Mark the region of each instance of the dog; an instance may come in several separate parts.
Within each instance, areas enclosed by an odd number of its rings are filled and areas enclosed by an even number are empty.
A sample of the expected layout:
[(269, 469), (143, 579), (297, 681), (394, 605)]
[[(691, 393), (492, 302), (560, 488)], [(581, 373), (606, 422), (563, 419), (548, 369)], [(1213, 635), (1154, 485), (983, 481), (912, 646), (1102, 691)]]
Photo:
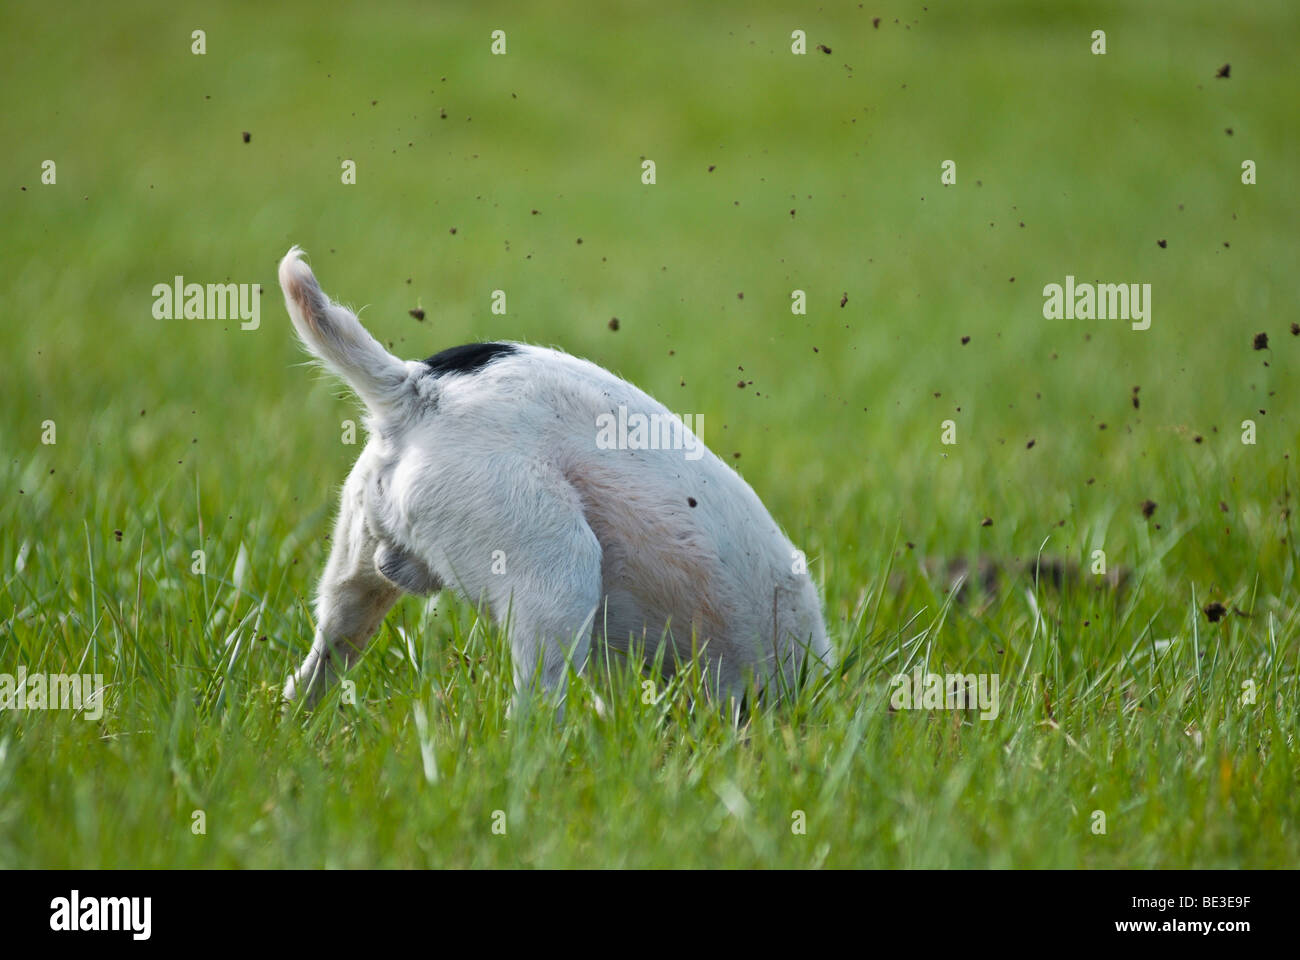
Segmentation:
[[(474, 343), (445, 350), (423, 361), (401, 360), (387, 351), (348, 309), (328, 299), (296, 245), (281, 260), (278, 274), (289, 316), (304, 348), (349, 385), (365, 406), (368, 440), (346, 481), (316, 604), (316, 629), (311, 651), (284, 687), (284, 698), (312, 705), (360, 655), (389, 609), (405, 593), (426, 596), (447, 588), (487, 610), (507, 633), (517, 703), (536, 682), (562, 705), (568, 667), (580, 672), (594, 643), (627, 652), (634, 643), (668, 674), (698, 650), (713, 694), (739, 702), (748, 688), (792, 687), (809, 670), (825, 672), (835, 665), (817, 590), (803, 560), (748, 484), (654, 398), (602, 368), (557, 350), (515, 342)], [(642, 443), (610, 444), (601, 432), (638, 414), (672, 430), (677, 449), (644, 449)]]

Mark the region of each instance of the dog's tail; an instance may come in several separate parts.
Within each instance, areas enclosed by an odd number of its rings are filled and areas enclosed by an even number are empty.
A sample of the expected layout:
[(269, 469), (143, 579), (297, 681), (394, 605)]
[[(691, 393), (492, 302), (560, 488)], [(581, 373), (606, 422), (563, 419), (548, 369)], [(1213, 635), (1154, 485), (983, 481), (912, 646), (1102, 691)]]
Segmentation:
[(408, 364), (388, 352), (362, 325), (358, 318), (348, 309), (331, 301), (320, 288), (299, 247), (293, 245), (279, 264), (279, 279), (284, 295), (287, 309), (299, 337), (306, 349), (349, 384), (365, 404), (372, 410), (385, 410), (397, 405), (407, 395), (410, 376)]

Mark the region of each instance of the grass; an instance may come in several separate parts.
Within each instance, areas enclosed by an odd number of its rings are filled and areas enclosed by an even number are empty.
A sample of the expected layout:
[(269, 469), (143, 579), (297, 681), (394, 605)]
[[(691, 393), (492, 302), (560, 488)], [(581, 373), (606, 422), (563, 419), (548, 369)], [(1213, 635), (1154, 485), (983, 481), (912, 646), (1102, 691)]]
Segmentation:
[[(1, 10), (0, 327), (7, 359), (0, 419), (0, 671), (103, 673), (104, 715), (0, 710), (0, 867), (649, 867), (1278, 867), (1300, 860), (1296, 462), (1298, 200), (1294, 4), (1261, 1), (1245, 15), (1211, 4), (931, 3), (881, 6), (669, 3), (595, 14), (575, 5), (348, 8), (236, 4), (219, 11), (92, 3), (54, 19), (44, 5), (15, 1)], [(274, 288), (274, 264), (291, 242), (304, 245), (326, 290), (362, 306), (369, 327), (406, 357), (485, 337), (549, 343), (604, 364), (677, 409), (705, 415), (704, 440), (743, 473), (810, 561), (844, 665), (832, 679), (733, 723), (692, 696), (698, 677), (663, 684), (615, 660), (574, 682), (564, 719), (505, 718), (510, 664), (497, 629), (455, 598), (400, 603), (354, 674), (358, 702), (286, 717), (276, 694), (311, 637), (310, 600), (338, 487), (358, 449), (339, 440), (355, 408), (338, 386), (304, 369)], [(257, 331), (223, 320), (154, 320), (151, 288), (179, 274), (194, 282), (260, 282), (267, 294)], [(1042, 319), (1042, 287), (1065, 278), (1153, 284), (1153, 325)], [(891, 676), (916, 667), (1000, 677), (1000, 711), (890, 710)], [(1081, 565), (1061, 591), (1021, 577), (955, 603), (925, 559), (991, 556), (1012, 567), (1042, 555)], [(1093, 550), (1132, 573), (1125, 591), (1098, 589)], [(789, 54), (794, 28), (808, 31), (809, 54)], [(507, 30), (507, 56), (487, 52), (496, 28)], [(790, 314), (793, 289), (808, 292), (807, 316)], [(1257, 162), (1258, 185), (1241, 184), (1241, 160)], [(339, 183), (343, 160), (357, 161), (357, 185)], [(657, 162), (657, 184), (640, 183), (642, 158)], [(939, 185), (945, 159), (957, 162), (957, 185)], [(190, 54), (191, 30), (202, 28), (208, 53)], [(1217, 601), (1231, 612), (1211, 624), (1201, 608)], [(44, 160), (57, 161), (57, 184), (39, 182)], [(506, 315), (489, 312), (494, 289), (508, 295)], [(939, 443), (943, 420), (956, 423), (957, 444)], [(1109, 52), (1088, 53), (1099, 27)]]

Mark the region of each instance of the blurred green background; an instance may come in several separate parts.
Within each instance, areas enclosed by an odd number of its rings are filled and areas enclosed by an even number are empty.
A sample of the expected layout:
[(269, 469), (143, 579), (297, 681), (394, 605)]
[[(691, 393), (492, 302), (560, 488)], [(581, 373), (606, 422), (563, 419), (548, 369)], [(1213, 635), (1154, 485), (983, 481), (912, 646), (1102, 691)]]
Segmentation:
[[(402, 356), (421, 357), (470, 339), (509, 338), (556, 346), (618, 372), (678, 411), (705, 415), (704, 441), (742, 472), (812, 562), (842, 651), (871, 584), (889, 566), (920, 577), (916, 556), (1032, 557), (1039, 548), (1085, 560), (1092, 547), (1144, 577), (1157, 632), (1176, 633), (1192, 594), (1244, 607), (1267, 596), (1295, 644), (1295, 489), (1298, 235), (1296, 50), (1300, 9), (1294, 2), (825, 3), (455, 4), (53, 4), (9, 1), (0, 8), (0, 336), (3, 347), (0, 670), (63, 638), (54, 662), (76, 663), (96, 620), (94, 589), (134, 605), (161, 673), (174, 643), (222, 644), (222, 629), (187, 641), (181, 582), (193, 549), (206, 549), (210, 570), (230, 571), (242, 549), (248, 587), (271, 599), (259, 623), (274, 652), (248, 668), (271, 689), (308, 640), (302, 609), (323, 559), (333, 496), (358, 448), (340, 444), (340, 421), (355, 413), (340, 387), (304, 366), (280, 301), (274, 266), (291, 243), (303, 245), (326, 292), (359, 308), (368, 327)], [(1082, 281), (1152, 284), (1153, 324), (1143, 333), (1118, 320), (1044, 320), (1042, 288), (1070, 274)], [(188, 281), (262, 284), (261, 329), (215, 320), (154, 320), (152, 289), (180, 274)], [(890, 599), (882, 609), (891, 630), (915, 611)], [(808, 315), (791, 315), (792, 290), (807, 291)], [(808, 54), (791, 55), (792, 30), (806, 30)], [(1240, 423), (1255, 419), (1259, 442), (1243, 446)], [(957, 422), (958, 444), (939, 444), (945, 419)], [(32, 764), (75, 761), (31, 747)], [(58, 444), (41, 445), (42, 421), (56, 421)], [(1256, 162), (1258, 185), (1241, 184), (1242, 161)], [(495, 289), (507, 292), (507, 315), (489, 312)], [(57, 162), (57, 184), (40, 183), (44, 160)], [(506, 31), (507, 54), (490, 54), (495, 29)], [(656, 162), (656, 184), (641, 183), (642, 159)], [(940, 185), (945, 160), (956, 162), (956, 186)], [(206, 31), (206, 55), (191, 53), (193, 30)], [(356, 161), (356, 185), (341, 184), (343, 161)], [(1096, 29), (1106, 31), (1106, 55), (1090, 53)]]

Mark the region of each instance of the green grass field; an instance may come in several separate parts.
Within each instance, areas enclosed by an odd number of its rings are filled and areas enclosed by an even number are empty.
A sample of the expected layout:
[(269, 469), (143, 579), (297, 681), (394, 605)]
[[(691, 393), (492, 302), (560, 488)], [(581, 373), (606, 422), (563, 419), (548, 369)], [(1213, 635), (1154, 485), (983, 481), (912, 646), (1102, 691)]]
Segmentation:
[[(1296, 48), (1300, 15), (1295, 3), (923, 3), (647, 3), (598, 14), (588, 5), (314, 5), (4, 4), (0, 11), (0, 332), (5, 364), (0, 422), (0, 672), (102, 673), (103, 713), (0, 710), (0, 867), (1289, 867), (1300, 861), (1300, 599), (1297, 588), (1299, 232)], [(275, 264), (292, 242), (307, 249), (319, 279), (397, 353), (416, 358), (471, 339), (509, 338), (556, 346), (606, 366), (678, 410), (705, 416), (704, 441), (739, 469), (809, 559), (843, 666), (830, 680), (731, 723), (694, 696), (690, 674), (646, 692), (636, 669), (603, 659), (572, 685), (565, 719), (508, 720), (509, 660), (498, 629), (455, 598), (401, 601), (354, 674), (358, 703), (283, 715), (278, 690), (311, 641), (311, 601), (340, 484), (360, 448), (340, 441), (357, 408), (341, 387), (303, 364), (275, 283)], [(1000, 711), (890, 710), (891, 678), (915, 668), (999, 677)], [(1041, 554), (1081, 566), (1062, 592), (1020, 577), (957, 603), (923, 561), (992, 556), (1010, 568)], [(1085, 281), (1151, 284), (1151, 321), (1043, 319), (1044, 285)], [(261, 322), (153, 318), (153, 285), (188, 282), (262, 284)], [(1132, 575), (1120, 593), (1091, 573), (1095, 551)], [(807, 31), (807, 55), (791, 54), (792, 30)], [(807, 315), (791, 313), (792, 290), (807, 292)], [(494, 29), (506, 31), (506, 55), (489, 52)]]

